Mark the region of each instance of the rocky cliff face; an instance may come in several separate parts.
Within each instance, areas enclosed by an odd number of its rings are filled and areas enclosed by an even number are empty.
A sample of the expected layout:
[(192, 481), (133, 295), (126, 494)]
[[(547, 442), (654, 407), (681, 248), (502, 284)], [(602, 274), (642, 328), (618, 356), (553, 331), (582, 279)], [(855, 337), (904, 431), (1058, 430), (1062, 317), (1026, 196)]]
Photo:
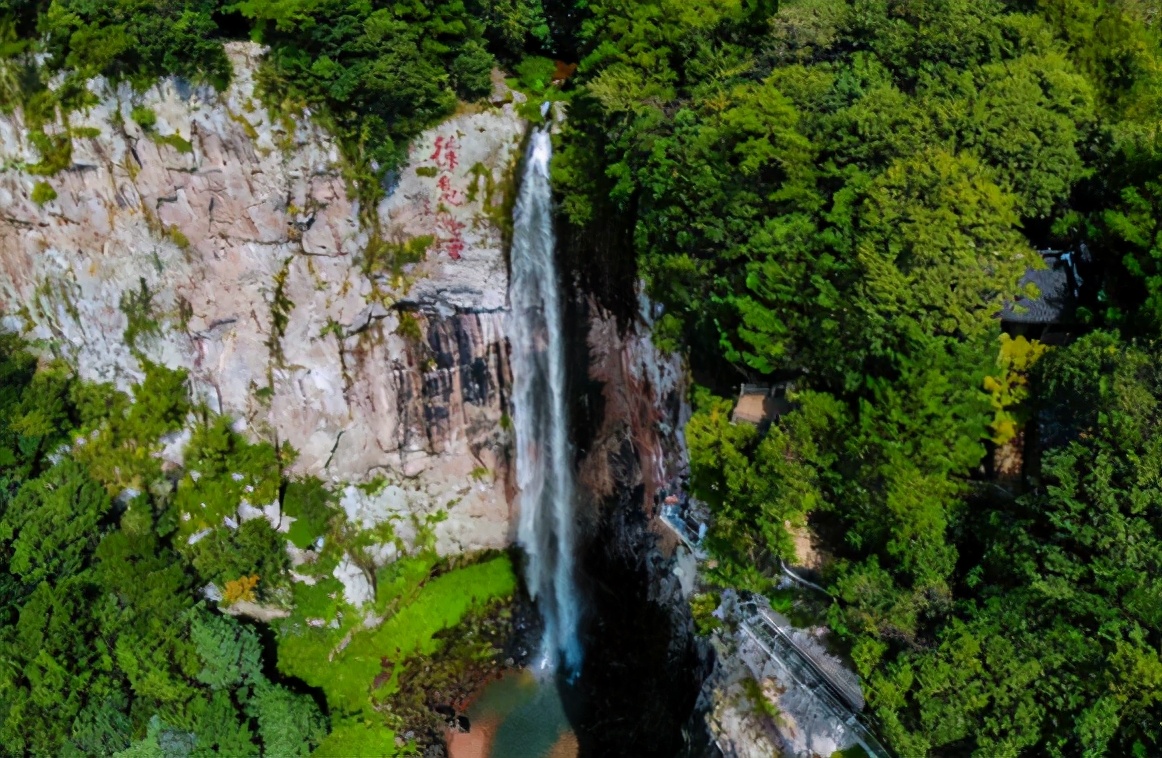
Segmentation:
[(581, 395), (584, 406), (579, 412), (592, 437), (581, 440), (584, 454), (579, 465), (579, 479), (589, 496), (603, 502), (616, 497), (619, 491), (634, 490), (644, 512), (652, 516), (656, 492), (672, 484), (687, 471), (684, 429), (690, 410), (685, 400), (687, 389), (686, 370), (679, 356), (663, 354), (651, 343), (650, 304), (643, 299), (638, 317), (628, 324), (619, 324), (617, 318), (599, 305), (593, 296), (585, 296), (584, 302), (572, 306), (585, 314), (580, 323), (584, 324), (585, 375), (591, 384), (590, 400)]
[(586, 655), (580, 680), (584, 704), (571, 714), (583, 755), (700, 756), (708, 754), (705, 734), (694, 712), (700, 689), (713, 664), (710, 650), (696, 639), (677, 558), (668, 554), (654, 513), (660, 491), (674, 486), (686, 469), (686, 454), (682, 432), (689, 410), (685, 402), (686, 372), (679, 358), (661, 354), (650, 341), (648, 303), (642, 303), (641, 313), (620, 319), (601, 305), (596, 294), (580, 294), (569, 305), (571, 370), (579, 487), (586, 527), (578, 559), (587, 581)]
[[(447, 509), (450, 517), (438, 527), (439, 549), (449, 552), (501, 546), (510, 541), (505, 413), (509, 383), (503, 325), (507, 295), (507, 272), (499, 223), (526, 126), (509, 104), (463, 113), (419, 137), (387, 196), (375, 210), (383, 240), (372, 243), (344, 179), (338, 148), (306, 115), (270, 113), (256, 98), (254, 79), (262, 50), (249, 42), (226, 46), (236, 75), (225, 93), (166, 79), (143, 94), (93, 81), (99, 104), (68, 119), (74, 135), (73, 166), (47, 180), (57, 197), (39, 206), (31, 198), (38, 178), (21, 169), (37, 160), (18, 115), (0, 119), (0, 307), (5, 323), (72, 363), (85, 378), (129, 386), (141, 377), (143, 359), (187, 369), (194, 392), (214, 409), (235, 416), (256, 434), (297, 449), (296, 473), (317, 475), (340, 487), (381, 477), (389, 483), (374, 495), (347, 486), (343, 499), (349, 513), (372, 524), (393, 512)], [(152, 109), (157, 125), (147, 131), (132, 120), (133, 108)]]

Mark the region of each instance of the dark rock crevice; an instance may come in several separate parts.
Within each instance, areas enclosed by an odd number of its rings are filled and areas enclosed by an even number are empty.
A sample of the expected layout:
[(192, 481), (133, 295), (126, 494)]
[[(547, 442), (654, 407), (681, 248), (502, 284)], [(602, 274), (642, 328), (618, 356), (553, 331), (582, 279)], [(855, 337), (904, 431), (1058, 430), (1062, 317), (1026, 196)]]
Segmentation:
[[(643, 758), (699, 758), (710, 754), (709, 741), (696, 708), (702, 683), (714, 667), (712, 650), (695, 636), (693, 620), (669, 561), (656, 547), (657, 540), (640, 505), (642, 488), (623, 492), (617, 503), (609, 503), (578, 559), (586, 578), (589, 615), (584, 639), (586, 654), (571, 717), (583, 757), (639, 756)], [(634, 455), (628, 444), (622, 455)]]
[[(565, 300), (566, 348), (571, 420), (577, 468), (579, 522), (578, 571), (585, 600), (584, 663), (571, 696), (564, 699), (584, 757), (698, 758), (713, 754), (700, 709), (699, 692), (714, 666), (712, 648), (696, 636), (692, 616), (673, 570), (675, 562), (659, 550), (657, 527), (652, 521), (654, 490), (662, 478), (675, 476), (685, 466), (683, 449), (674, 431), (683, 424), (682, 388), (653, 387), (641, 367), (642, 330), (648, 328), (636, 318), (636, 296), (607, 290), (601, 297), (587, 290), (594, 281), (575, 274), (573, 295)], [(621, 315), (605, 307), (602, 298), (625, 306)]]
[(459, 434), (466, 435), (470, 446), (499, 445), (500, 429), (496, 429), (494, 419), (507, 414), (511, 381), (506, 345), (500, 330), (499, 317), (494, 315), (466, 313), (444, 318), (419, 314), (414, 315), (421, 338), (411, 341), (404, 355), (392, 368), (397, 390), (398, 415), (401, 420), (400, 449), (405, 450), (420, 447), (434, 454), (442, 452), (450, 439)]

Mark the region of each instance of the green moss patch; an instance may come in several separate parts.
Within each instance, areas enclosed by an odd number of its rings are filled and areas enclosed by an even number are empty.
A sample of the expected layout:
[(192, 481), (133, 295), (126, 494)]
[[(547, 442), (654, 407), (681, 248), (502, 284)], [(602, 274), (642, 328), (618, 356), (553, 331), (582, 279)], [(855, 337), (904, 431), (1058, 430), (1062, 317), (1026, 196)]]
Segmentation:
[(140, 126), (144, 130), (149, 131), (155, 128), (157, 120), (156, 113), (151, 109), (143, 106), (133, 107), (130, 115), (132, 120)]
[(363, 627), (362, 614), (342, 603), (341, 586), (333, 579), (321, 581), (312, 588), (295, 587), (295, 612), (282, 624), (279, 636), (279, 669), (323, 690), (334, 718), (384, 723), (376, 702), (393, 693), (410, 656), (434, 654), (444, 642), (436, 636), (443, 630), (456, 626), (466, 615), (496, 599), (510, 596), (516, 590), (516, 577), (507, 555), (431, 577), (434, 555), (401, 559), (384, 570), (379, 582), (376, 607), (387, 618), (372, 630)]
[(48, 202), (55, 200), (58, 196), (53, 187), (44, 181), (39, 181), (34, 186), (30, 196), (31, 200), (38, 205), (43, 205)]
[(193, 146), (191, 142), (183, 138), (179, 134), (163, 135), (152, 134), (151, 137), (156, 143), (170, 146), (182, 154), (191, 154), (193, 151)]

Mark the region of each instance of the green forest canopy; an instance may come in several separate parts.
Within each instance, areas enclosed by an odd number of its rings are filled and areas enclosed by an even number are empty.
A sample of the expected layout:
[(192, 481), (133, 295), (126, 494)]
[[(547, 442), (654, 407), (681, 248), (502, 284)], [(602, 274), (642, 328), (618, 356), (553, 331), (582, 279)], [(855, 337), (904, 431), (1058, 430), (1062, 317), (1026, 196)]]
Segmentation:
[[(173, 538), (178, 519), (172, 483), (162, 475), (159, 438), (181, 427), (189, 411), (182, 374), (151, 366), (133, 401), (108, 387), (82, 384), (61, 366), (42, 367), (13, 338), (3, 336), (0, 340), (0, 578), (4, 585), (0, 601), (0, 743), (10, 755), (106, 755), (129, 749), (129, 755), (187, 754), (196, 748), (240, 755), (256, 754), (261, 745), (268, 753), (297, 754), (318, 743), (326, 733), (325, 718), (312, 698), (295, 693), (264, 675), (259, 641), (253, 629), (210, 611), (199, 600), (199, 588), (225, 571), (231, 577), (260, 572), (272, 593), (285, 581), (286, 552), (264, 518), (195, 544)], [(215, 556), (205, 555), (206, 545), (216, 545)], [(230, 445), (252, 447), (231, 436)]]
[[(825, 573), (833, 598), (829, 622), (851, 651), (884, 737), (899, 754), (1155, 755), (1162, 751), (1162, 617), (1157, 577), (1162, 559), (1162, 310), (1162, 16), (1155, 4), (1130, 0), (785, 0), (778, 5), (725, 1), (625, 3), (593, 0), (583, 30), (585, 50), (555, 176), (566, 218), (581, 228), (628, 218), (640, 272), (664, 313), (655, 326), (658, 343), (687, 351), (700, 387), (688, 433), (694, 489), (713, 511), (707, 544), (717, 559), (714, 582), (765, 592), (795, 548), (786, 527), (810, 522), (836, 556)], [(1020, 278), (1040, 263), (1039, 248), (1087, 251), (1092, 271), (1072, 344), (1048, 348), (1023, 340), (1000, 341), (999, 310), (1027, 291)], [(765, 432), (730, 423), (732, 382), (794, 379), (796, 407)], [(1021, 422), (1037, 438), (1021, 484), (1004, 489), (988, 479), (987, 458), (994, 440), (1012, 440)]]
[(85, 83), (97, 75), (143, 87), (168, 74), (223, 88), (233, 74), (221, 43), (232, 38), (254, 38), (270, 47), (262, 75), (263, 92), (269, 106), (288, 113), (310, 106), (338, 137), (363, 199), (375, 200), (386, 173), (405, 158), (409, 139), (453, 112), (460, 97), (472, 101), (492, 92), (491, 72), (499, 59), (514, 64), (525, 56), (549, 49), (549, 25), (539, 0), (237, 0), (0, 0), (0, 111), (22, 104), (42, 161), (34, 170), (48, 175), (69, 166), (71, 147), (67, 133), (50, 135), (42, 128), (64, 114), (95, 102)]

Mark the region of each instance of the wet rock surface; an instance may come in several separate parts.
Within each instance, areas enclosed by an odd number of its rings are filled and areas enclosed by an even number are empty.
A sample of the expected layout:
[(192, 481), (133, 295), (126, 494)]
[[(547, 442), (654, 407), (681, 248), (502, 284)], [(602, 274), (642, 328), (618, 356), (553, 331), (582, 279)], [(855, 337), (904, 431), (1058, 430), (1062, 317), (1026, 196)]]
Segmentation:
[(584, 536), (579, 561), (587, 601), (584, 643), (586, 654), (573, 699), (565, 699), (583, 756), (697, 757), (715, 755), (700, 709), (699, 691), (715, 665), (713, 650), (697, 638), (674, 554), (664, 554), (655, 521), (657, 492), (684, 473), (687, 461), (682, 431), (689, 411), (684, 401), (685, 372), (679, 359), (660, 354), (649, 340), (648, 305), (631, 318), (622, 319), (602, 306), (598, 297), (586, 294), (571, 301), (566, 322), (574, 325), (570, 346), (574, 428)]
[(693, 621), (677, 580), (673, 577), (671, 562), (657, 550), (655, 536), (640, 508), (634, 508), (640, 488), (615, 507), (597, 530), (581, 558), (589, 584), (590, 619), (585, 640), (587, 654), (577, 686), (581, 693), (571, 716), (583, 756), (698, 757), (714, 754), (696, 711), (700, 688), (714, 666), (712, 650), (695, 636)]

